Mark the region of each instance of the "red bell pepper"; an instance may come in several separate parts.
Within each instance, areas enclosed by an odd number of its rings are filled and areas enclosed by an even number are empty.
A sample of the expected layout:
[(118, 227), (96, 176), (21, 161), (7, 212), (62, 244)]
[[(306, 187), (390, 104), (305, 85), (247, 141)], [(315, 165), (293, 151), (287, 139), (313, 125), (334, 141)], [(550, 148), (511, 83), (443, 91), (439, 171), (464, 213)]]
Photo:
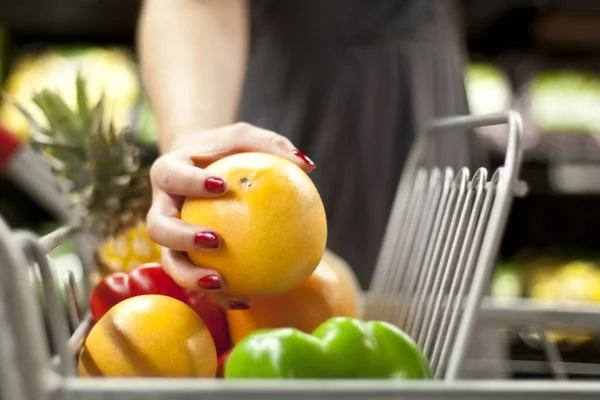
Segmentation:
[(208, 293), (187, 291), (181, 287), (167, 274), (159, 263), (148, 263), (140, 266), (128, 273), (121, 272), (113, 273), (102, 279), (92, 292), (90, 300), (90, 309), (94, 322), (100, 320), (108, 310), (123, 300), (133, 297), (146, 294), (157, 294), (172, 297), (187, 304), (202, 318), (213, 337), (218, 355), (222, 354), (230, 348), (230, 341), (227, 322), (226, 313), (212, 298)]
[(220, 378), (224, 378), (225, 366), (226, 364), (229, 356), (232, 350), (233, 349), (230, 349), (225, 352), (218, 358), (217, 371), (216, 377)]

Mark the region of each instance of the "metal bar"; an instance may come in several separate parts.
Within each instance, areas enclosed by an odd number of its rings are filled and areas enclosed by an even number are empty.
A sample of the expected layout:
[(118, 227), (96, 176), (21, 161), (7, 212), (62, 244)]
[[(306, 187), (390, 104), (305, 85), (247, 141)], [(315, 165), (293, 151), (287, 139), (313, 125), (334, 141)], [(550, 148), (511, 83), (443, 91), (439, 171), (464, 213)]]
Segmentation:
[[(501, 363), (494, 359), (487, 360), (475, 359), (470, 359), (463, 369), (468, 372), (475, 371), (485, 371), (502, 372), (532, 374), (552, 374), (551, 366), (545, 361), (535, 361), (513, 360)], [(592, 377), (600, 377), (600, 364), (562, 362), (561, 365), (568, 374)]]
[(16, 350), (19, 356), (14, 365), (21, 380), (22, 390), (28, 400), (42, 400), (47, 398), (46, 388), (49, 357), (49, 352), (46, 344), (42, 322), (40, 317), (41, 313), (27, 275), (27, 261), (7, 224), (0, 218), (0, 267), (5, 293), (6, 309), (10, 326), (13, 328)]
[(431, 362), (439, 365), (438, 369), (442, 375), (445, 370), (448, 350), (454, 340), (454, 335), (459, 312), (461, 306), (465, 295), (466, 289), (469, 285), (471, 273), (474, 266), (469, 261), (469, 255), (479, 247), (476, 227), (481, 219), (481, 211), (485, 196), (485, 192), (484, 188), (487, 183), (487, 170), (481, 169), (476, 172), (470, 185), (469, 195), (473, 197), (469, 210), (470, 217), (464, 223), (466, 224), (464, 241), (461, 246), (456, 268), (457, 268), (451, 281), (448, 293), (449, 303), (444, 307), (439, 332), (436, 338), (436, 346), (432, 354)]
[(29, 232), (19, 232), (15, 234), (23, 241), (23, 249), (29, 257), (30, 261), (38, 265), (41, 274), (45, 300), (49, 317), (49, 324), (52, 338), (55, 347), (61, 359), (61, 369), (64, 374), (71, 375), (75, 375), (75, 365), (70, 352), (67, 346), (67, 342), (69, 335), (68, 322), (66, 312), (61, 303), (58, 292), (57, 282), (53, 276), (46, 252), (38, 241), (36, 236)]
[(237, 382), (191, 379), (66, 379), (58, 393), (60, 400), (102, 400), (110, 398), (112, 400), (155, 400), (167, 398), (174, 400), (230, 400), (243, 398), (249, 400), (269, 400), (273, 399), (300, 400), (333, 400), (374, 399), (381, 400), (507, 400), (549, 400), (553, 399), (588, 400), (597, 400), (600, 389), (600, 383), (579, 383), (546, 381), (536, 382), (512, 382), (490, 381), (456, 382), (416, 382), (379, 380), (375, 381), (356, 381), (352, 380), (330, 381), (325, 384), (321, 381), (302, 380)]
[(508, 123), (508, 141), (505, 161), (503, 171), (499, 173), (495, 204), (491, 211), (485, 236), (482, 243), (481, 250), (469, 295), (466, 301), (463, 318), (457, 332), (455, 346), (450, 356), (446, 376), (446, 380), (452, 380), (457, 378), (460, 372), (461, 363), (465, 356), (470, 338), (472, 334), (476, 315), (482, 301), (492, 269), (495, 263), (501, 240), (501, 234), (504, 230), (512, 204), (514, 187), (520, 168), (522, 156), (522, 149), (520, 145), (522, 137), (522, 121), (519, 114), (512, 111), (495, 116), (472, 117), (473, 123), (463, 118), (448, 119), (444, 126), (444, 121), (440, 122), (440, 126), (459, 127), (478, 122), (482, 125), (495, 123)]
[(492, 299), (486, 299), (482, 303), (478, 317), (482, 323), (491, 326), (508, 329), (544, 325), (550, 329), (576, 330), (583, 329), (600, 331), (600, 306), (591, 304), (567, 305), (540, 305), (531, 300), (516, 300), (508, 304), (496, 302)]
[(52, 214), (62, 221), (68, 221), (72, 213), (69, 207), (67, 200), (54, 184), (54, 178), (50, 169), (42, 159), (38, 153), (28, 145), (25, 145), (20, 148), (11, 161), (4, 172), (9, 179), (17, 186), (26, 193), (30, 195), (39, 204)]
[(64, 226), (57, 229), (40, 238), (39, 241), (40, 244), (44, 249), (47, 254), (57, 248), (61, 244), (73, 235), (77, 230), (76, 226), (72, 225), (70, 226)]
[(4, 399), (19, 400), (24, 400), (24, 394), (20, 385), (22, 377), (18, 376), (18, 368), (7, 367), (14, 365), (17, 359), (16, 345), (10, 323), (9, 322), (6, 308), (5, 295), (2, 285), (0, 283), (0, 365), (2, 365), (0, 376), (0, 398)]

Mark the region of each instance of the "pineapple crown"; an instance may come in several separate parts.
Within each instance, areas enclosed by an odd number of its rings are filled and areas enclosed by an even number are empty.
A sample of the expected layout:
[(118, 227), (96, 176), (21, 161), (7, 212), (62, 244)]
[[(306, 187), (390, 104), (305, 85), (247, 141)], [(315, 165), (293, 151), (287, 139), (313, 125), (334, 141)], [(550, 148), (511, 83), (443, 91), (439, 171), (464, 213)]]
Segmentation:
[(72, 206), (82, 210), (85, 216), (82, 221), (85, 228), (104, 237), (109, 237), (129, 228), (144, 218), (150, 205), (151, 197), (148, 168), (142, 168), (139, 147), (134, 144), (127, 130), (117, 130), (112, 122), (106, 122), (105, 100), (103, 96), (94, 104), (90, 102), (84, 78), (79, 73), (76, 78), (76, 107), (70, 108), (58, 92), (50, 89), (44, 89), (34, 95), (32, 101), (39, 108), (46, 120), (46, 124), (41, 123), (22, 105), (13, 100), (8, 99), (24, 115), (31, 127), (31, 145), (42, 154), (57, 177), (60, 190), (68, 196)]

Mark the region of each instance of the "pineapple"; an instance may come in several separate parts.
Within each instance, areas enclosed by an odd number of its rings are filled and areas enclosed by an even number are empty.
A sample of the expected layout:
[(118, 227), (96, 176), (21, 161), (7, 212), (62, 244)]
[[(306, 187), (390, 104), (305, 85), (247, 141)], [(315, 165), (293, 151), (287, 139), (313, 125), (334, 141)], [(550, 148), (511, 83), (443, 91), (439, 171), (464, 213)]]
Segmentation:
[(145, 229), (144, 220), (151, 201), (151, 191), (149, 181), (149, 169), (141, 167), (139, 150), (130, 140), (126, 130), (117, 130), (112, 123), (108, 123), (103, 98), (92, 104), (89, 98), (87, 83), (80, 74), (75, 77), (76, 106), (70, 107), (58, 93), (46, 88), (33, 96), (33, 102), (45, 119), (44, 123), (39, 121), (24, 107), (14, 100), (8, 100), (21, 111), (31, 126), (31, 144), (45, 156), (56, 175), (61, 188), (67, 195), (75, 210), (80, 211), (74, 218), (80, 218), (83, 228), (97, 236), (101, 241), (96, 256), (101, 274), (114, 271), (127, 271), (140, 264), (159, 260), (159, 246), (149, 239)]

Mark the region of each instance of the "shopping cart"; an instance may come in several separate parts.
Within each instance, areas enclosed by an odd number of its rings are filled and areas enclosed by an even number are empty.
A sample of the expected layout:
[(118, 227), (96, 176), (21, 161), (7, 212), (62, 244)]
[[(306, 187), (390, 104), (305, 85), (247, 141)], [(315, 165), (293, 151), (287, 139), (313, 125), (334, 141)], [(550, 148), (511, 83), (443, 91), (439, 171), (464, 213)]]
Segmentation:
[[(518, 180), (521, 158), (521, 118), (515, 111), (495, 115), (455, 117), (435, 121), (415, 142), (404, 170), (370, 290), (366, 295), (366, 318), (388, 320), (404, 328), (423, 347), (432, 364), (436, 380), (415, 382), (382, 380), (306, 381), (299, 380), (238, 382), (196, 379), (85, 379), (76, 376), (75, 358), (91, 320), (80, 311), (73, 279), (66, 279), (68, 311), (64, 309), (58, 298), (46, 254), (69, 236), (78, 234), (77, 221), (41, 238), (27, 232), (12, 232), (0, 217), (0, 392), (3, 400), (84, 399), (88, 400), (181, 399), (315, 399), (546, 399), (561, 398), (578, 399), (597, 398), (600, 394), (600, 384), (567, 381), (568, 371), (556, 346), (542, 338), (549, 327), (564, 329), (584, 326), (590, 331), (600, 324), (600, 315), (594, 307), (552, 308), (521, 302), (501, 306), (485, 298), (488, 279), (496, 259), (502, 234), (514, 196), (524, 194), (524, 187)], [(470, 357), (472, 345), (479, 334), (493, 328), (504, 329), (524, 326), (536, 329), (540, 334), (555, 381), (517, 382), (506, 379), (469, 380), (469, 366), (484, 370), (483, 361), (494, 366), (501, 365), (508, 360), (475, 360)], [(467, 168), (456, 171), (425, 166), (427, 147), (435, 135), (489, 125), (506, 125), (509, 140), (504, 165), (492, 174), (481, 168), (471, 176)], [(28, 265), (37, 265), (43, 280), (46, 312), (51, 316), (48, 336), (44, 329), (39, 304), (28, 280)]]

